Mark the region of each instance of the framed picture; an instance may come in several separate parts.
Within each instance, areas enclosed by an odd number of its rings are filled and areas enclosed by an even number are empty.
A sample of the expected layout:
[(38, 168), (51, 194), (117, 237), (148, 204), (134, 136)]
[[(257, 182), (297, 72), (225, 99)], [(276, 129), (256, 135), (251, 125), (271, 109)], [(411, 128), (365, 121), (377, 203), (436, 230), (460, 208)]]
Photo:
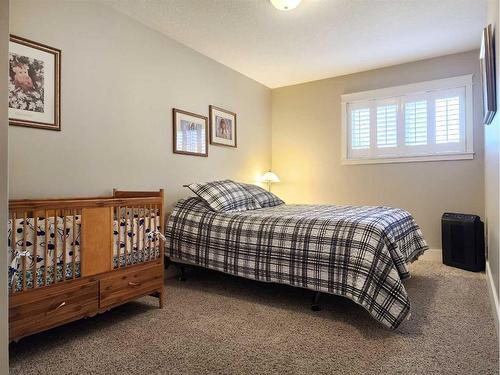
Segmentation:
[(492, 26), (489, 25), (483, 29), (482, 39), (480, 53), (480, 66), (482, 83), (483, 103), (483, 120), (484, 124), (490, 124), (495, 116), (496, 110), (496, 93), (495, 70), (493, 36)]
[(208, 140), (207, 136), (208, 128), (208, 117), (173, 108), (173, 153), (198, 156), (208, 157)]
[(237, 147), (237, 114), (218, 107), (211, 105), (209, 106), (210, 126), (210, 143), (213, 144), (233, 147)]
[(60, 113), (60, 100), (61, 84), (60, 80), (61, 64), (61, 50), (15, 36), (11, 34), (9, 45), (9, 76), (8, 89), (9, 125), (29, 127), (61, 131)]

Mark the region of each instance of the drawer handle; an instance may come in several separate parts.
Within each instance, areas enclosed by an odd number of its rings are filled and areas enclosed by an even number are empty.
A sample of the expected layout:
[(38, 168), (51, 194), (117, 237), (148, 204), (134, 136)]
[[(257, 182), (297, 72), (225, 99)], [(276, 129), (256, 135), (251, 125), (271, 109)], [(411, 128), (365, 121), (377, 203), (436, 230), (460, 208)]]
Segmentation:
[(66, 304), (66, 302), (64, 301), (62, 302), (56, 307), (54, 311), (56, 311), (65, 306)]
[(140, 284), (142, 283), (133, 282), (129, 282), (128, 285), (133, 287), (138, 286), (142, 285)]

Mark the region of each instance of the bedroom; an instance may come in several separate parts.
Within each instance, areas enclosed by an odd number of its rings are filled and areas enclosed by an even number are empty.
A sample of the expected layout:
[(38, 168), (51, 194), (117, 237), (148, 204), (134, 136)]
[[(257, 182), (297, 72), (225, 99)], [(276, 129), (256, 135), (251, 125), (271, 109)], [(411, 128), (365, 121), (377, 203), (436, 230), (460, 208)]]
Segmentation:
[[(498, 53), (498, 1), (303, 0), (293, 10), (278, 10), (269, 0), (113, 1), (1, 0), (1, 56), (6, 63), (0, 67), (14, 88), (40, 84), (30, 68), (23, 71), (23, 61), (7, 57), (16, 50), (54, 57), (54, 74), (44, 77), (53, 94), (46, 97), (57, 108), (43, 129), (21, 125), (34, 125), (27, 119), (13, 119), (10, 89), (0, 92), (0, 226), (18, 230), (22, 224), (51, 227), (55, 216), (66, 216), (56, 228), (83, 236), (79, 250), (75, 240), (54, 243), (58, 256), (65, 257), (62, 274), (79, 279), (48, 286), (45, 278), (29, 283), (29, 264), (37, 274), (58, 258), (44, 255), (41, 244), (52, 229), (18, 234), (19, 247), (7, 246), (9, 232), (1, 232), (0, 373), (498, 373), (499, 199), (499, 116), (494, 116), (490, 124), (483, 123), (483, 82), (480, 58), (483, 30), (490, 24)], [(159, 290), (156, 284), (147, 296), (116, 307), (97, 298), (98, 314), (13, 335), (14, 300), (88, 279), (99, 292), (108, 278), (127, 271), (128, 255), (145, 254), (167, 267)], [(367, 108), (374, 118), (379, 114), (365, 103), (397, 97), (396, 107), (403, 105), (403, 97), (417, 96), (413, 103), (427, 103), (429, 119), (439, 98), (423, 98), (419, 94), (434, 90), (444, 94), (459, 88), (459, 140), (441, 153), (418, 144), (422, 154), (364, 154), (363, 142), (378, 141), (376, 128), (359, 120), (355, 146), (353, 120)], [(388, 206), (403, 211), (378, 211), (385, 235), (391, 219), (401, 214), (416, 235), (411, 249), (397, 262), (392, 254), (382, 264), (391, 268), (391, 297), (381, 300), (371, 291), (366, 294), (378, 303), (368, 305), (345, 289), (356, 285), (349, 272), (338, 290), (330, 283), (346, 267), (362, 260), (370, 267), (375, 263), (365, 258), (364, 243), (332, 233), (345, 213), (330, 212), (331, 205)], [(183, 185), (231, 179), (248, 199), (248, 183), (269, 190), (286, 203), (267, 208), (265, 204), (226, 215), (239, 218), (240, 228), (225, 232), (227, 224), (213, 216), (217, 208), (195, 207), (197, 210), (173, 215), (176, 202), (196, 195)], [(442, 264), (442, 214), (449, 212), (476, 215), (484, 222), (487, 259), (479, 273)], [(327, 259), (333, 263), (295, 263), (283, 252), (293, 246), (299, 251), (321, 248), (329, 240), (338, 256)], [(403, 111), (391, 112), (395, 102), (384, 102), (385, 142), (394, 141), (387, 129), (402, 124)], [(293, 205), (327, 205), (323, 214), (285, 211), (304, 209)], [(46, 303), (60, 315), (71, 306), (58, 306), (67, 300), (53, 299)], [(210, 257), (220, 247), (226, 257), (240, 257), (240, 263)], [(109, 217), (85, 215), (107, 204)], [(269, 170), (280, 178), (269, 186), (261, 178)], [(98, 234), (110, 251), (84, 244), (96, 241)], [(199, 249), (202, 235), (195, 230), (206, 228), (204, 259)], [(58, 201), (60, 212), (47, 199), (62, 197), (79, 201)], [(383, 302), (400, 304), (395, 318)], [(397, 131), (396, 143), (405, 142), (406, 133)], [(81, 277), (69, 272), (81, 263)], [(287, 220), (307, 221), (310, 229)], [(428, 139), (439, 130), (428, 126)], [(199, 266), (182, 265), (188, 257)], [(109, 197), (82, 202), (82, 197)], [(209, 227), (196, 220), (214, 220)], [(255, 265), (268, 257), (261, 271)], [(12, 296), (13, 280), (20, 286)]]

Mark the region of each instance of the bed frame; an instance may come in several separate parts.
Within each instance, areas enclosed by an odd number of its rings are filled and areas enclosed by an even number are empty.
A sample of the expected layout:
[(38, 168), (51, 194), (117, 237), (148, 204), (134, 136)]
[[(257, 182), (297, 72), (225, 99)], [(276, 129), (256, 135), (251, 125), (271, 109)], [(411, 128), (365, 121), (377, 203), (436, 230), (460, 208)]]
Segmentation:
[[(23, 253), (22, 257), (17, 256), (18, 270), (12, 277), (12, 285), (9, 291), (9, 341), (17, 341), (23, 337), (76, 320), (98, 314), (142, 296), (151, 295), (159, 299), (159, 308), (163, 307), (164, 248), (162, 238), (146, 235), (146, 226), (155, 227), (159, 225), (162, 234), (164, 230), (163, 201), (165, 192), (121, 191), (114, 189), (112, 197), (29, 200), (10, 200), (9, 205), (9, 217), (12, 221), (12, 236), (16, 235), (16, 219), (21, 219), (24, 226), (21, 242), (13, 241), (11, 245), (13, 255)], [(58, 255), (57, 234), (53, 240), (49, 239), (48, 221), (52, 217), (54, 221), (55, 232), (67, 233), (67, 216), (73, 216), (73, 238), (71, 242), (72, 249), (67, 249), (67, 240), (63, 241), (62, 264), (57, 262), (57, 257), (49, 264), (49, 242), (54, 243)], [(44, 246), (37, 246), (37, 234), (28, 238), (26, 223), (30, 217), (36, 229), (38, 220), (45, 220)], [(78, 276), (75, 267), (75, 250), (76, 214), (81, 217), (79, 252), (80, 270)], [(115, 239), (114, 222), (120, 227), (121, 222), (136, 223), (130, 225), (133, 235), (129, 237), (119, 229)], [(28, 266), (27, 258), (36, 260), (43, 257), (43, 276), (38, 275), (41, 271), (37, 271), (37, 261)], [(51, 266), (55, 274), (51, 281), (47, 281), (47, 271)], [(27, 286), (27, 272), (36, 280)], [(26, 252), (27, 240), (33, 244), (31, 252)], [(16, 276), (22, 279), (21, 288), (16, 286)], [(62, 267), (61, 281), (57, 276), (57, 267)], [(67, 265), (72, 266), (72, 271), (67, 278)], [(137, 251), (134, 259), (134, 236)], [(139, 220), (146, 224), (140, 229)], [(122, 252), (121, 243), (125, 243), (125, 248)], [(68, 259), (67, 250), (73, 255)], [(142, 247), (142, 258), (140, 249), (139, 241)], [(41, 282), (36, 282), (37, 274)], [(118, 251), (115, 258), (115, 245)], [(130, 244), (130, 252), (126, 249)]]
[[(177, 277), (178, 281), (182, 281), (182, 282), (186, 281), (186, 267), (203, 268), (203, 266), (199, 264), (194, 263), (184, 260), (173, 257), (167, 256), (165, 253), (165, 263), (166, 267), (171, 264), (176, 267), (177, 273)], [(314, 292), (311, 304), (311, 310), (315, 312), (323, 310), (320, 304), (320, 298), (321, 300), (322, 293), (318, 291), (314, 291)], [(220, 271), (213, 271), (216, 272), (222, 272)]]

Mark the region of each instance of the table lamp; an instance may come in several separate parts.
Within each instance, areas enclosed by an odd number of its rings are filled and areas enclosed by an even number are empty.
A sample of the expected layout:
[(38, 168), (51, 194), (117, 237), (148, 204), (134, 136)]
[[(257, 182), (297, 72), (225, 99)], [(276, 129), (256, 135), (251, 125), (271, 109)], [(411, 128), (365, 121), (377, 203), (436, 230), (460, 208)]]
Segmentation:
[(274, 173), (272, 171), (268, 171), (261, 177), (260, 181), (267, 184), (267, 187), (268, 191), (271, 191), (271, 184), (280, 182), (280, 180), (278, 176)]

